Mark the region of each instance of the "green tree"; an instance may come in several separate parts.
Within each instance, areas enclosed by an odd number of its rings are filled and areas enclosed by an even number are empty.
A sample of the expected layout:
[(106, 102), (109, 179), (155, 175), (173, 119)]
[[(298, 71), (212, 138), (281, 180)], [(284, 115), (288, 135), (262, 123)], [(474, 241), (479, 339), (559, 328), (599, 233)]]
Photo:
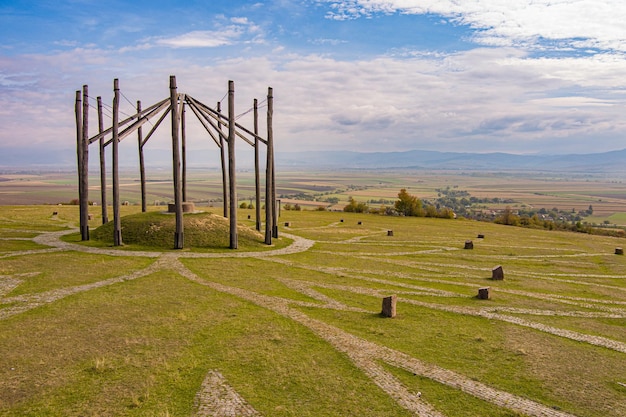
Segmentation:
[(349, 200), (349, 204), (345, 206), (343, 210), (346, 212), (366, 213), (369, 209), (366, 203), (358, 202), (352, 197), (350, 197)]
[(394, 207), (397, 212), (406, 216), (423, 216), (424, 214), (421, 201), (417, 197), (410, 194), (403, 187), (398, 194), (398, 200), (394, 203)]

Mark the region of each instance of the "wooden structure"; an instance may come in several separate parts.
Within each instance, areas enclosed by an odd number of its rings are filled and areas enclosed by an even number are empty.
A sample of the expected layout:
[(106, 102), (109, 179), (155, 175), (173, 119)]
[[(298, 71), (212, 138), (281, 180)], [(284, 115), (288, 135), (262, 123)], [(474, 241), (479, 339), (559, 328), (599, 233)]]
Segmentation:
[[(237, 191), (236, 187), (235, 142), (239, 138), (255, 148), (256, 229), (261, 230), (260, 198), (259, 146), (266, 145), (265, 216), (265, 244), (271, 244), (274, 237), (278, 237), (273, 146), (273, 89), (268, 87), (267, 102), (267, 137), (260, 137), (258, 130), (258, 102), (254, 100), (254, 126), (251, 131), (236, 122), (234, 96), (234, 81), (228, 82), (228, 115), (222, 115), (220, 101), (215, 110), (189, 95), (177, 92), (176, 76), (170, 76), (170, 96), (142, 110), (141, 101), (137, 101), (137, 113), (119, 121), (119, 110), (120, 92), (118, 79), (114, 80), (114, 91), (111, 126), (105, 129), (102, 114), (102, 99), (97, 97), (98, 133), (90, 137), (88, 133), (89, 107), (88, 85), (84, 85), (82, 91), (77, 91), (75, 104), (81, 240), (89, 240), (88, 213), (88, 172), (89, 144), (99, 143), (102, 217), (104, 223), (108, 222), (106, 191), (106, 166), (105, 149), (111, 144), (112, 164), (112, 185), (114, 233), (114, 246), (122, 245), (119, 190), (119, 142), (133, 133), (137, 133), (141, 187), (142, 211), (146, 211), (146, 176), (143, 148), (169, 113), (171, 121), (173, 185), (174, 196), (173, 211), (176, 217), (176, 229), (174, 237), (174, 249), (182, 249), (184, 245), (183, 214), (184, 208), (188, 206), (186, 188), (186, 108), (191, 110), (220, 150), (223, 188), (224, 214), (230, 221), (230, 249), (237, 249), (238, 244), (237, 221)], [(152, 119), (157, 120), (144, 138), (142, 127)]]
[(393, 295), (388, 297), (383, 298), (382, 303), (382, 309), (381, 314), (383, 317), (392, 318), (396, 317), (396, 313), (397, 295)]
[(492, 269), (492, 280), (504, 280), (504, 276), (503, 267), (501, 266), (497, 266)]

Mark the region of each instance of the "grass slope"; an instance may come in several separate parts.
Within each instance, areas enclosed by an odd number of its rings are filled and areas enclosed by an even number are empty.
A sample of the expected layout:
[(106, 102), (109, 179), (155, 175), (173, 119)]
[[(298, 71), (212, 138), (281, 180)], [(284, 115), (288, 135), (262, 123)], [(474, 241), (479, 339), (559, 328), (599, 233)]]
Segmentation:
[[(210, 248), (221, 243), (195, 243), (194, 253), (169, 251), (173, 231), (165, 231), (161, 247), (151, 238), (128, 246), (165, 252), (160, 260), (124, 250), (114, 254), (52, 249), (27, 240), (41, 233), (72, 227), (77, 222), (78, 208), (59, 207), (52, 217), (50, 207), (4, 208), (0, 226), (0, 292), (0, 416), (194, 416), (195, 398), (207, 373), (218, 370), (233, 389), (263, 416), (415, 416), (378, 385), (379, 381), (314, 326), (323, 325), (449, 371), (473, 381), (579, 417), (618, 417), (626, 415), (626, 353), (539, 329), (557, 329), (626, 345), (626, 257), (613, 254), (624, 239), (527, 229), (469, 221), (395, 217), (307, 211), (281, 213), (281, 230), (316, 241), (307, 251), (270, 257), (232, 256), (242, 251)], [(380, 359), (371, 363), (415, 394), (445, 416), (517, 417), (525, 415)], [(152, 213), (124, 216), (123, 233), (130, 238), (134, 221), (160, 225), (174, 216)], [(186, 225), (185, 241), (197, 231), (200, 238), (217, 227), (209, 214), (184, 216), (199, 227)], [(398, 294), (398, 317), (386, 320), (379, 316), (382, 295)], [(492, 267), (503, 265), (505, 281), (490, 281)], [(490, 286), (492, 299), (477, 300), (477, 288)], [(534, 328), (504, 320), (504, 316), (538, 325)], [(465, 240), (474, 240), (474, 250), (463, 250)], [(139, 236), (147, 229), (137, 226)]]

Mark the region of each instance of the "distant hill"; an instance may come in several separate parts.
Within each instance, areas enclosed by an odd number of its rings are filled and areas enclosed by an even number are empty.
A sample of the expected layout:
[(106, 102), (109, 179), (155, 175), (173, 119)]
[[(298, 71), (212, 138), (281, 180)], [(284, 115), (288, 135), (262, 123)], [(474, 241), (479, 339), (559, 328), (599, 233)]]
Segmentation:
[(522, 170), (584, 172), (592, 173), (613, 172), (621, 172), (626, 171), (626, 149), (622, 150), (592, 154), (546, 155), (519, 155), (503, 153), (467, 153), (424, 151), (416, 150), (401, 152), (374, 152), (370, 153), (345, 151), (280, 152), (276, 152), (276, 164), (282, 168), (290, 169), (310, 169), (314, 168), (331, 169), (345, 168), (352, 169), (410, 168), (417, 169), (466, 170)]

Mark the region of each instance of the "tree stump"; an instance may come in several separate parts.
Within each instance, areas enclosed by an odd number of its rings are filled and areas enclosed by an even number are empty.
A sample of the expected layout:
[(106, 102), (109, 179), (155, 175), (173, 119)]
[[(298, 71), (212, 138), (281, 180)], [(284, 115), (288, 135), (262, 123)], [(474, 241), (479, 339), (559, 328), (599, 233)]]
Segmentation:
[(624, 253), (623, 248), (619, 247), (615, 248), (615, 254), (618, 255), (623, 255)]
[(492, 280), (504, 280), (504, 274), (502, 266), (498, 266), (492, 269)]
[(486, 300), (490, 299), (490, 287), (482, 287), (484, 288), (479, 288), (477, 298), (480, 299)]
[(393, 295), (388, 297), (383, 298), (382, 303), (382, 310), (381, 315), (384, 317), (394, 318), (396, 315), (396, 306), (397, 296)]
[(388, 230), (387, 232), (387, 236), (393, 236), (393, 230)]
[(482, 239), (484, 239), (485, 235), (484, 237), (484, 234), (479, 234), (478, 233), (477, 238)]
[(473, 249), (473, 241), (469, 240), (465, 241), (464, 249)]

